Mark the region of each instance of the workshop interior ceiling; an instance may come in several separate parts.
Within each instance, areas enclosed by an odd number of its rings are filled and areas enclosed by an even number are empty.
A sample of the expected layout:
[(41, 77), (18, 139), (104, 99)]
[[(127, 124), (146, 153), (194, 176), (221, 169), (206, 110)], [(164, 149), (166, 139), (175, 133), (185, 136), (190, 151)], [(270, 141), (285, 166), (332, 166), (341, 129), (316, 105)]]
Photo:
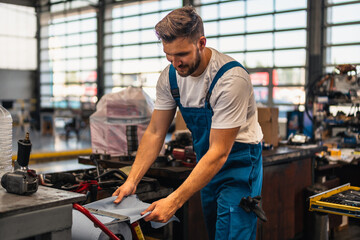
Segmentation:
[[(71, 0), (0, 0), (0, 3), (5, 3), (19, 5), (24, 6), (35, 7), (39, 5), (43, 6), (48, 5), (60, 3), (65, 2), (71, 2)], [(97, 0), (85, 0), (91, 4), (95, 4), (99, 1)]]
[[(1, 3), (5, 3), (19, 5), (33, 7), (37, 6), (36, 5), (37, 0), (0, 0)], [(41, 0), (40, 0), (40, 2), (44, 2)], [(47, 3), (48, 0), (46, 0)]]

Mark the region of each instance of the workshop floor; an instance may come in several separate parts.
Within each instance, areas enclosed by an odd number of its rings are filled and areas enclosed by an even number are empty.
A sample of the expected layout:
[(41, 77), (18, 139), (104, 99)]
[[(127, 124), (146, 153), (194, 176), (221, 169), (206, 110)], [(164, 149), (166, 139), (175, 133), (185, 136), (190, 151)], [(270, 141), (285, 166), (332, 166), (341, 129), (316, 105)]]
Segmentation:
[[(80, 138), (78, 141), (75, 134), (70, 134), (69, 139), (66, 139), (64, 131), (61, 129), (55, 129), (53, 135), (43, 135), (39, 132), (30, 130), (29, 132), (32, 145), (32, 153), (47, 152), (51, 152), (86, 149), (91, 148), (91, 140), (89, 127), (80, 131)], [(93, 168), (93, 166), (79, 164), (77, 159), (66, 160), (45, 162), (31, 164), (31, 168), (35, 169), (39, 173), (48, 173), (68, 171), (80, 169)], [(332, 240), (360, 240), (360, 220), (349, 218), (349, 224), (340, 231), (335, 231)], [(25, 132), (20, 129), (15, 127), (13, 131), (13, 153), (17, 155), (17, 141), (24, 138)]]
[[(88, 127), (80, 131), (79, 140), (78, 140), (74, 132), (70, 133), (69, 139), (66, 139), (65, 132), (62, 128), (58, 128), (54, 129), (53, 135), (44, 135), (39, 132), (41, 131), (29, 130), (29, 134), (32, 145), (32, 149), (31, 153), (46, 153), (76, 150), (80, 150), (87, 149), (91, 148), (91, 141), (90, 130)], [(79, 164), (77, 159), (70, 159), (68, 160), (54, 161), (30, 163), (31, 168), (35, 169), (39, 173), (44, 173), (59, 172), (75, 170), (80, 169), (92, 168), (94, 166)], [(17, 141), (25, 138), (25, 132), (19, 127), (13, 127), (13, 155), (17, 155)]]
[(360, 240), (360, 220), (358, 219), (353, 218), (349, 218), (349, 224), (345, 228), (340, 231), (335, 231), (334, 234), (334, 240)]
[[(91, 140), (90, 131), (89, 127), (81, 130), (79, 136), (80, 139), (78, 140), (74, 132), (71, 132), (68, 139), (66, 139), (65, 132), (64, 128), (55, 128), (52, 135), (46, 134), (48, 135), (41, 134), (40, 131), (29, 129), (29, 133), (30, 139), (32, 143), (32, 153), (47, 152), (55, 152), (60, 151), (73, 150), (86, 149), (91, 148)], [(19, 127), (13, 127), (13, 154), (17, 154), (17, 141), (25, 138), (25, 132)]]

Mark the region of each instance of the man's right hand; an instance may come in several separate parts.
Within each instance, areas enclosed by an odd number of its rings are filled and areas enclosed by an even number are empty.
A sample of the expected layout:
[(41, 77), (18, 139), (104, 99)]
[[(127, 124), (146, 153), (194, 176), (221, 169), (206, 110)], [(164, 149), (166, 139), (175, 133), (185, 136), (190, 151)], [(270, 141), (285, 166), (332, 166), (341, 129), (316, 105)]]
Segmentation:
[(115, 204), (117, 204), (121, 202), (123, 198), (130, 195), (135, 194), (136, 190), (136, 185), (127, 181), (125, 183), (118, 188), (117, 189), (112, 195), (113, 196), (118, 196), (114, 201)]

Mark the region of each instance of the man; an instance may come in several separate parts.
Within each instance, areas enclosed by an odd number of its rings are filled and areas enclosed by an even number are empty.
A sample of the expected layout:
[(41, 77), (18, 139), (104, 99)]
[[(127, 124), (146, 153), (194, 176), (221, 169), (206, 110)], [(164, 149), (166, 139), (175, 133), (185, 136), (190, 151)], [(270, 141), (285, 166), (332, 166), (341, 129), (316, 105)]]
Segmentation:
[(262, 167), (261, 146), (262, 132), (257, 120), (257, 114), (251, 82), (246, 70), (230, 57), (206, 46), (202, 20), (192, 7), (183, 7), (170, 13), (156, 25), (155, 30), (157, 35), (161, 41), (167, 58), (171, 64), (162, 71), (157, 84), (157, 95), (154, 111), (149, 125), (143, 136), (133, 165), (127, 181), (114, 192), (113, 196), (118, 196), (114, 202), (119, 203), (123, 197), (135, 193), (136, 186), (155, 160), (162, 146), (169, 126), (175, 114), (176, 108), (178, 106), (186, 123), (192, 134), (194, 147), (198, 163), (191, 173), (179, 188), (167, 197), (153, 203), (143, 214), (152, 212), (143, 219), (150, 221), (166, 222), (192, 195), (201, 190), (202, 204), (209, 236), (209, 239), (255, 239), (257, 218), (253, 212), (247, 213), (239, 206), (240, 200), (244, 197), (260, 195), (262, 182)]

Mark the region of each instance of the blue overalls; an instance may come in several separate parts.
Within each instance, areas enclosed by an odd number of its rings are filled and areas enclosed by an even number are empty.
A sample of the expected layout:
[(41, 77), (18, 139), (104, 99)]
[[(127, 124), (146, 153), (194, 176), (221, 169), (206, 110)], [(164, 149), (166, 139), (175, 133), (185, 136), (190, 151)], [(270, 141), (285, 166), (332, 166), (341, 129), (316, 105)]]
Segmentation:
[[(261, 144), (248, 144), (235, 142), (225, 164), (209, 183), (201, 191), (201, 197), (203, 210), (209, 237), (210, 240), (215, 239), (237, 239), (242, 240), (251, 239), (255, 239), (257, 219), (253, 212), (247, 213), (239, 206), (240, 200), (244, 197), (252, 197), (260, 195), (262, 184), (262, 161)], [(218, 71), (211, 84), (205, 100), (205, 106), (202, 108), (197, 108), (183, 107), (180, 102), (180, 96), (176, 78), (176, 69), (170, 64), (169, 77), (171, 93), (179, 108), (188, 128), (192, 134), (194, 149), (196, 153), (197, 160), (198, 162), (208, 150), (213, 111), (210, 105), (210, 97), (213, 89), (217, 81), (225, 72), (233, 67), (241, 67), (245, 69), (240, 63), (233, 61), (226, 64)]]

